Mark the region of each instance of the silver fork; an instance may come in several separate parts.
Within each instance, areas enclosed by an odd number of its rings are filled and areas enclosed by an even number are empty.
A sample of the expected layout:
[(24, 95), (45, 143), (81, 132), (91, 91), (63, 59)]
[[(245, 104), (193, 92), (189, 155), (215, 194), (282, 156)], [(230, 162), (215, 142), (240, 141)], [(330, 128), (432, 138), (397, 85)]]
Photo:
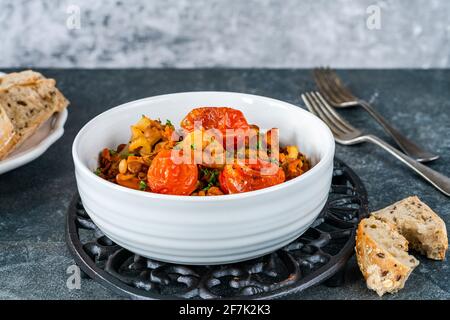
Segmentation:
[(379, 138), (373, 135), (363, 133), (351, 125), (336, 112), (318, 92), (302, 93), (302, 99), (310, 111), (319, 117), (328, 125), (332, 132), (336, 141), (341, 144), (350, 145), (366, 142), (370, 142), (375, 144), (387, 151), (409, 167), (431, 184), (447, 196), (450, 196), (450, 179), (442, 174), (422, 164), (401, 152)]
[(368, 112), (374, 119), (378, 121), (385, 130), (394, 140), (403, 151), (410, 156), (420, 162), (427, 162), (435, 160), (440, 157), (425, 150), (410, 140), (389, 124), (385, 118), (379, 113), (367, 102), (354, 96), (344, 85), (336, 73), (329, 68), (317, 68), (313, 70), (313, 75), (320, 92), (331, 105), (337, 108), (342, 108), (360, 106)]

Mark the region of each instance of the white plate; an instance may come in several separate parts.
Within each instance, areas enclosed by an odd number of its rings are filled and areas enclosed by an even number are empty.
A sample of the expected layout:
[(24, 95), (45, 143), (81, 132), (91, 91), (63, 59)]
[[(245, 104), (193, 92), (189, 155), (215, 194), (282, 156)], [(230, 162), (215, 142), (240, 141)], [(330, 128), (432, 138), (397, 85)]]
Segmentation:
[[(67, 119), (68, 113), (67, 109), (65, 109), (61, 112), (56, 114), (48, 120), (29, 138), (17, 149), (5, 159), (0, 161), (0, 174), (2, 174), (26, 164), (34, 160), (40, 156), (54, 143), (64, 134), (64, 125)], [(5, 73), (0, 72), (0, 76)]]

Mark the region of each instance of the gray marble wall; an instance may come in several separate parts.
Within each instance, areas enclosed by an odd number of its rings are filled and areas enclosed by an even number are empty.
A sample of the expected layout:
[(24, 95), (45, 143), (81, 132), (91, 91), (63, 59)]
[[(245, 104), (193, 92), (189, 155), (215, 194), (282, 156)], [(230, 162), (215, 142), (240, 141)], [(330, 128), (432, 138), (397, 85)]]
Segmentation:
[(308, 67), (325, 64), (337, 67), (363, 68), (394, 67), (412, 67), (425, 68), (450, 66), (450, 1), (446, 0), (215, 0), (121, 0), (0, 0), (0, 67), (159, 67)]

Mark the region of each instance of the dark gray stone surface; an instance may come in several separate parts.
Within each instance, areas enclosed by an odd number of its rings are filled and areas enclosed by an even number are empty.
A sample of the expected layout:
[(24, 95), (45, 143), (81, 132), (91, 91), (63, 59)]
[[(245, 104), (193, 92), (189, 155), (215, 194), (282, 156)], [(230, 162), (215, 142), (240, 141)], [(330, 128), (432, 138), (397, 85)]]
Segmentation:
[[(65, 213), (76, 189), (71, 152), (71, 144), (78, 130), (92, 117), (111, 107), (136, 99), (154, 95), (183, 91), (210, 90), (234, 91), (264, 95), (283, 100), (302, 106), (298, 93), (315, 88), (309, 70), (241, 70), (42, 70), (47, 76), (56, 78), (60, 88), (71, 102), (65, 135), (43, 155), (32, 163), (0, 176), (0, 299), (116, 299), (121, 298), (91, 280), (83, 279), (80, 290), (66, 288), (67, 268), (74, 263), (65, 245), (64, 238)], [(339, 72), (355, 93), (373, 102), (376, 107), (401, 130), (425, 146), (441, 155), (441, 159), (429, 165), (445, 174), (450, 174), (450, 70), (356, 70), (348, 71), (344, 70)], [(377, 209), (415, 193), (440, 214), (450, 228), (450, 201), (376, 146), (367, 144), (352, 147), (337, 146), (336, 154), (353, 168), (363, 180), (369, 193), (370, 209)], [(404, 290), (395, 295), (387, 295), (382, 299), (450, 299), (450, 261), (436, 262), (421, 258), (421, 264), (413, 273)], [(345, 287), (329, 288), (321, 285), (307, 290), (292, 298), (299, 299), (379, 299), (376, 294), (366, 289), (361, 275), (353, 258), (348, 265)], [(362, 110), (354, 109), (341, 112), (356, 125), (389, 140), (382, 131)]]

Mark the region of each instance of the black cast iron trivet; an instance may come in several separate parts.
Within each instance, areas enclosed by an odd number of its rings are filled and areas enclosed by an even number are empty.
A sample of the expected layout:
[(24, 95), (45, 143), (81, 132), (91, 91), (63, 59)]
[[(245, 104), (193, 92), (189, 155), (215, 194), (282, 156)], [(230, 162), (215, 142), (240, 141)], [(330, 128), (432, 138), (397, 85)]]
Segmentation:
[(264, 299), (277, 298), (300, 291), (331, 278), (335, 274), (334, 285), (339, 285), (342, 278), (337, 278), (352, 254), (355, 243), (355, 231), (358, 221), (368, 214), (368, 205), (367, 194), (359, 177), (341, 161), (335, 158), (332, 185), (327, 204), (318, 218), (306, 232), (290, 244), (275, 252), (252, 260), (227, 265), (199, 266), (177, 265), (149, 259), (136, 255), (114, 243), (103, 234), (92, 221), (84, 209), (78, 194), (74, 198), (67, 215), (66, 238), (69, 248), (81, 270), (93, 279), (121, 294), (137, 299), (177, 299), (181, 298), (194, 299)]

